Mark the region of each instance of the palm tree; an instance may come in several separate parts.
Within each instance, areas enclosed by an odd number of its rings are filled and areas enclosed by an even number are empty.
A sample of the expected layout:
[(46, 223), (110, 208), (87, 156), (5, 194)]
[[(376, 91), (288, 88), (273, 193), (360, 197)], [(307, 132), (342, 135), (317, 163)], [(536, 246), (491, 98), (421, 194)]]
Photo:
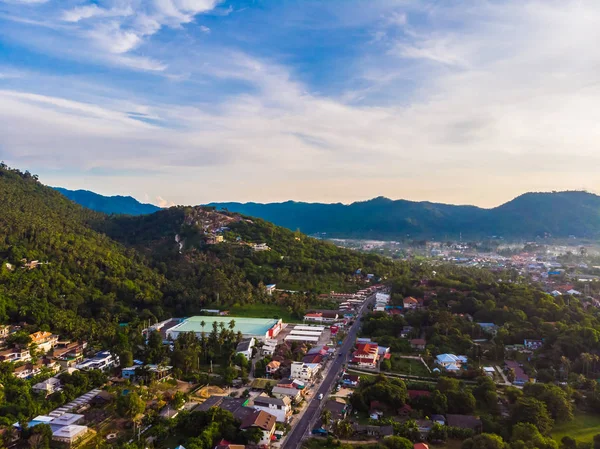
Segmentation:
[(320, 417), (322, 421), (322, 427), (324, 428), (328, 427), (330, 423), (332, 418), (332, 414), (331, 411), (326, 408), (324, 408), (321, 413)]
[(340, 420), (335, 423), (334, 433), (338, 438), (342, 439), (346, 439), (352, 436), (354, 430), (351, 423), (347, 420)]
[(235, 320), (232, 319), (229, 323), (229, 328), (232, 332), (235, 328)]

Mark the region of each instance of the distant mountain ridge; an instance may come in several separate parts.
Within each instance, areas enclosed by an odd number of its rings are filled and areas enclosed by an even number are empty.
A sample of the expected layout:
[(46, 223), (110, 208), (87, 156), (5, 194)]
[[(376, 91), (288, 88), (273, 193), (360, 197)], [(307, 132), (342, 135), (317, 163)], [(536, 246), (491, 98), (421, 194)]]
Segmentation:
[(348, 238), (399, 239), (406, 237), (443, 239), (448, 238), (484, 238), (494, 236), (509, 238), (534, 238), (538, 236), (547, 236), (562, 238), (572, 235), (585, 238), (600, 238), (600, 196), (581, 191), (566, 191), (547, 193), (526, 193), (500, 206), (490, 209), (473, 206), (394, 200), (382, 197), (346, 205), (340, 203), (330, 204), (287, 201), (282, 203), (210, 203), (214, 207), (261, 218), (291, 229), (298, 229), (307, 234), (326, 233), (329, 237)]
[(75, 203), (92, 210), (109, 214), (141, 215), (154, 213), (162, 209), (160, 207), (150, 204), (142, 203), (130, 196), (105, 196), (86, 190), (71, 190), (58, 187), (53, 188), (58, 191)]

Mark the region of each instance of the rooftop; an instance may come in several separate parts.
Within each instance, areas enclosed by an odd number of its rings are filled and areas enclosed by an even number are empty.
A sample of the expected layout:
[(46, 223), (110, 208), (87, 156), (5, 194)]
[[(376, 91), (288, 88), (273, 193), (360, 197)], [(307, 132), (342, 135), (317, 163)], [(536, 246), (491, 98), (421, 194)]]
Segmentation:
[(241, 429), (245, 429), (251, 427), (258, 427), (263, 430), (270, 431), (275, 427), (276, 423), (276, 417), (266, 412), (262, 411), (257, 411), (252, 414), (247, 416), (243, 421), (240, 427)]
[[(212, 322), (223, 323), (227, 328), (232, 320), (235, 321), (234, 332), (240, 332), (246, 336), (264, 336), (271, 328), (277, 324), (279, 320), (275, 319), (252, 318), (225, 316), (195, 316), (186, 319), (179, 324), (169, 329), (169, 331), (202, 333), (203, 329), (208, 334), (212, 329)], [(201, 325), (201, 322), (205, 323), (204, 329)]]

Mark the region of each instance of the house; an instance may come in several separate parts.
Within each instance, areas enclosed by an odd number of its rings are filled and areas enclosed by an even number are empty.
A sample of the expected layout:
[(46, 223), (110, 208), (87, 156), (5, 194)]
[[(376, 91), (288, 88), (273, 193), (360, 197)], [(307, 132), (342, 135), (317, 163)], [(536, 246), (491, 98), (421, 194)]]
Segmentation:
[(431, 392), (426, 390), (408, 390), (407, 393), (410, 400), (413, 400), (420, 397), (429, 397), (431, 394)]
[(483, 331), (484, 332), (490, 335), (494, 336), (497, 334), (498, 330), (498, 326), (493, 323), (476, 323)]
[(62, 368), (68, 368), (73, 367), (83, 359), (84, 351), (87, 347), (87, 342), (70, 342), (66, 341), (62, 342), (58, 341), (52, 352), (52, 357), (59, 363)]
[(521, 386), (524, 385), (530, 381), (530, 379), (518, 362), (511, 360), (505, 360), (505, 369), (508, 371), (513, 370), (514, 374), (514, 380), (512, 381), (513, 385)]
[(30, 346), (35, 348), (38, 352), (47, 353), (55, 346), (58, 341), (58, 336), (54, 335), (51, 332), (41, 331), (30, 334), (31, 341)]
[(229, 442), (224, 439), (222, 439), (215, 447), (215, 449), (245, 449), (244, 445), (237, 444), (233, 444)]
[(303, 390), (295, 388), (291, 388), (283, 387), (278, 385), (273, 388), (272, 393), (274, 397), (279, 398), (288, 397), (292, 402), (297, 403), (302, 399)]
[(312, 311), (304, 315), (304, 321), (308, 322), (325, 323), (332, 323), (341, 319), (339, 311), (333, 310), (323, 310), (319, 311)]
[(524, 341), (524, 345), (526, 349), (533, 351), (535, 351), (539, 349), (543, 346), (543, 341), (541, 340), (537, 340), (525, 339)]
[(266, 355), (272, 356), (275, 352), (278, 343), (276, 339), (266, 339), (261, 349), (261, 352), (263, 356), (268, 356)]
[(269, 284), (265, 286), (266, 293), (270, 296), (273, 294), (276, 288), (276, 284)]
[(325, 404), (325, 408), (331, 412), (331, 416), (333, 421), (337, 421), (345, 419), (348, 412), (348, 406), (345, 402), (332, 399), (329, 399)]
[(266, 367), (266, 373), (271, 375), (275, 373), (279, 370), (281, 363), (278, 361), (272, 360), (274, 361), (269, 362)]
[(304, 363), (311, 364), (318, 364), (322, 362), (324, 357), (323, 356), (323, 355), (316, 353), (318, 354), (308, 354), (302, 358), (302, 362)]
[(107, 371), (119, 365), (119, 360), (117, 356), (113, 356), (109, 351), (103, 351), (98, 353), (93, 357), (89, 359), (84, 360), (76, 365), (76, 368), (84, 371), (96, 369), (104, 371)]
[(410, 417), (411, 413), (413, 412), (413, 408), (408, 404), (404, 404), (397, 412), (398, 416), (402, 418), (406, 418)]
[(416, 443), (413, 445), (413, 449), (430, 449), (428, 444), (424, 443)]
[(252, 244), (251, 246), (253, 250), (258, 252), (263, 251), (269, 251), (271, 248), (265, 243), (260, 243), (258, 244)]
[(411, 339), (410, 342), (411, 348), (415, 350), (424, 350), (426, 346), (426, 340), (424, 339)]
[(409, 310), (418, 308), (420, 304), (418, 300), (413, 297), (408, 297), (403, 299), (403, 306), (405, 310)]
[(433, 426), (433, 422), (431, 420), (427, 419), (417, 419), (416, 422), (419, 432), (424, 436), (428, 434), (431, 430)]
[(446, 420), (444, 416), (439, 414), (433, 414), (435, 415), (431, 415), (431, 419), (434, 424), (445, 425), (446, 425)]
[(309, 364), (301, 362), (292, 362), (290, 376), (293, 379), (297, 379), (306, 382), (312, 382), (315, 378), (321, 366), (320, 364)]
[(441, 354), (436, 357), (436, 363), (441, 366), (446, 370), (452, 372), (456, 372), (460, 371), (467, 362), (467, 356), (457, 356), (453, 354)]
[(371, 436), (377, 438), (382, 438), (394, 435), (393, 434), (393, 426), (391, 425), (382, 426), (368, 425), (353, 424), (353, 429), (356, 434), (361, 434)]
[(276, 417), (277, 422), (283, 423), (287, 423), (292, 414), (291, 399), (286, 396), (279, 398), (272, 398), (262, 394), (255, 398), (253, 407), (257, 410), (262, 410)]
[(60, 381), (57, 377), (52, 377), (44, 381), (38, 383), (32, 386), (32, 390), (36, 393), (40, 393), (45, 395), (45, 397), (49, 396), (58, 391), (62, 391), (62, 385)]
[(257, 428), (262, 429), (263, 435), (258, 444), (260, 446), (269, 446), (274, 437), (273, 435), (276, 427), (276, 417), (264, 411), (255, 411), (255, 412), (247, 416), (242, 422), (240, 426), (241, 431), (251, 428)]
[(16, 348), (5, 349), (7, 350), (0, 351), (0, 361), (13, 362), (26, 362), (31, 360), (31, 355), (29, 349), (24, 349), (14, 347)]
[(287, 378), (288, 379), (282, 379), (277, 382), (276, 386), (284, 388), (290, 388), (302, 390), (305, 388), (305, 383), (299, 380), (295, 379), (291, 379)]
[(360, 381), (360, 376), (356, 375), (343, 374), (342, 383), (344, 387), (350, 388), (354, 388), (357, 387)]
[(403, 338), (408, 338), (412, 332), (413, 331), (413, 327), (411, 326), (404, 326), (400, 334), (400, 337)]
[(247, 361), (252, 359), (253, 348), (255, 345), (255, 338), (251, 337), (252, 338), (248, 338), (244, 339), (237, 345), (236, 350), (236, 354), (242, 354), (246, 357)]
[(4, 344), (4, 343), (6, 339), (10, 334), (10, 326), (6, 325), (0, 325), (0, 344)]
[(482, 430), (482, 422), (480, 418), (475, 416), (466, 415), (450, 414), (446, 414), (447, 421), (447, 425), (451, 427), (456, 427), (464, 429), (470, 429), (479, 434)]
[(86, 426), (76, 425), (60, 426), (52, 432), (52, 440), (57, 442), (64, 443), (70, 446), (85, 436), (85, 435), (90, 429)]
[(351, 363), (365, 368), (372, 369), (376, 369), (379, 358), (379, 349), (377, 343), (372, 342), (368, 343), (359, 343), (356, 350), (354, 351), (353, 356)]
[(28, 379), (37, 375), (41, 372), (41, 368), (31, 363), (27, 363), (18, 367), (14, 369), (13, 373), (12, 373), (14, 377), (21, 379)]

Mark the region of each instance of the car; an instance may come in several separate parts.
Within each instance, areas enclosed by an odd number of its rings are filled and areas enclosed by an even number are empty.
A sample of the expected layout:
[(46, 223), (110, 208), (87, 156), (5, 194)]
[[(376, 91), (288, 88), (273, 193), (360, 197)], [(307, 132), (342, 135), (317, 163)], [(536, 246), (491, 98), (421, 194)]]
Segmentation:
[(344, 354), (341, 352), (337, 355), (340, 357)]
[(318, 400), (322, 400), (323, 398), (323, 393), (319, 393), (317, 398)]

